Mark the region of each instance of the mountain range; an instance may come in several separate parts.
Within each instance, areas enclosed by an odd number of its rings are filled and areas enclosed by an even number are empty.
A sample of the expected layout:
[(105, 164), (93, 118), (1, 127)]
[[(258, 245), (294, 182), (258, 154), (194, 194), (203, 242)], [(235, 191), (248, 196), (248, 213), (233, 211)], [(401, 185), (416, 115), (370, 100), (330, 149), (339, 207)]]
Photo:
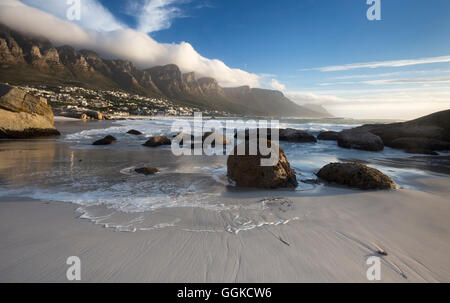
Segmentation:
[(32, 84), (37, 85), (71, 85), (103, 89), (118, 89), (147, 96), (168, 98), (178, 104), (225, 111), (241, 115), (249, 115), (283, 117), (332, 117), (329, 113), (321, 107), (300, 106), (287, 98), (279, 91), (255, 88), (245, 86), (232, 88), (221, 87), (215, 79), (206, 77), (197, 79), (194, 72), (182, 73), (176, 64), (157, 66), (142, 70), (138, 69), (132, 62), (122, 60), (104, 59), (94, 52), (87, 50), (77, 50), (70, 46), (55, 47), (51, 42), (43, 38), (30, 36), (10, 29), (4, 25), (0, 25), (0, 82), (16, 85)]

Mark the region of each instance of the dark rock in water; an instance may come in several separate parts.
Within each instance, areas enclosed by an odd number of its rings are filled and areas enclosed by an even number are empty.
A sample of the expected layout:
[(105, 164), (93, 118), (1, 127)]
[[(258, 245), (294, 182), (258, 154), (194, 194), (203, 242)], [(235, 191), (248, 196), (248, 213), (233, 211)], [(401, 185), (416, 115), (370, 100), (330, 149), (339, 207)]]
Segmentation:
[(316, 143), (317, 141), (315, 137), (311, 134), (305, 131), (294, 129), (280, 129), (279, 132), (279, 137), (280, 141), (284, 141), (302, 143)]
[[(416, 148), (436, 150), (445, 150), (449, 149), (448, 145), (443, 144), (442, 142), (450, 143), (450, 110), (445, 110), (414, 120), (402, 123), (384, 124), (366, 125), (359, 127), (353, 130), (367, 131), (379, 136), (383, 141), (386, 146), (394, 148), (407, 149)], [(438, 140), (436, 141), (429, 141), (431, 140)], [(415, 142), (411, 139), (414, 138)]]
[[(317, 142), (316, 138), (311, 134), (305, 131), (293, 129), (278, 129), (279, 136), (279, 140), (284, 141), (302, 143), (313, 143)], [(245, 140), (249, 140), (251, 135), (256, 134), (257, 138), (272, 140), (271, 128), (266, 129), (251, 129), (253, 130), (245, 129)], [(235, 132), (235, 138), (238, 138), (238, 132)], [(264, 133), (265, 130), (265, 135)]]
[(25, 91), (5, 84), (0, 84), (0, 138), (13, 139), (22, 139), (46, 136), (57, 136), (61, 134), (54, 128), (54, 116), (51, 108), (47, 103), (46, 99), (33, 96), (29, 94)]
[[(238, 138), (239, 137), (244, 133), (245, 140), (250, 140), (250, 135), (255, 136), (258, 138), (267, 139), (267, 140), (271, 140), (271, 129), (267, 129), (263, 129), (259, 128), (260, 129), (248, 129), (236, 131), (235, 132), (234, 138)], [(264, 135), (263, 132), (265, 130), (266, 132)]]
[(391, 178), (378, 170), (359, 163), (333, 163), (327, 165), (320, 170), (317, 175), (320, 178), (326, 181), (361, 189), (365, 190), (376, 189), (395, 189), (396, 185)]
[(321, 183), (320, 180), (316, 179), (305, 179), (300, 181), (303, 183), (313, 185), (319, 185)]
[(164, 136), (160, 136), (156, 137), (153, 137), (149, 138), (147, 142), (143, 144), (144, 146), (151, 147), (156, 147), (164, 145), (171, 145), (171, 140)]
[(239, 187), (272, 189), (277, 188), (294, 188), (298, 186), (295, 171), (291, 168), (282, 148), (270, 141), (268, 141), (268, 146), (272, 146), (274, 149), (278, 148), (279, 154), (279, 158), (277, 164), (274, 166), (261, 166), (261, 159), (265, 158), (269, 159), (269, 156), (262, 156), (260, 152), (255, 155), (249, 155), (249, 141), (246, 141), (240, 145), (245, 145), (245, 155), (237, 155), (239, 146), (236, 146), (233, 154), (228, 157), (227, 166), (227, 172), (228, 178), (234, 182)]
[(337, 141), (338, 139), (338, 134), (340, 133), (333, 131), (326, 131), (319, 133), (319, 134), (317, 138), (318, 140), (331, 141)]
[(96, 141), (92, 144), (95, 145), (109, 145), (113, 143), (118, 140), (116, 138), (110, 135), (109, 135), (104, 138)]
[(338, 133), (338, 144), (340, 147), (370, 151), (380, 151), (384, 149), (384, 145), (382, 139), (376, 135), (369, 132), (360, 131), (356, 130), (346, 130)]
[(439, 155), (438, 153), (428, 149), (424, 149), (416, 148), (418, 149), (411, 148), (413, 149), (406, 149), (405, 152), (411, 154), (416, 154), (431, 155), (435, 155), (435, 156)]
[(389, 145), (393, 148), (405, 149), (410, 150), (418, 150), (416, 149), (425, 150), (436, 151), (450, 150), (450, 142), (447, 142), (439, 140), (427, 138), (404, 137), (405, 138), (399, 138), (391, 141)]
[(132, 129), (134, 130), (130, 130), (126, 133), (128, 134), (135, 135), (142, 135), (143, 133), (137, 130)]
[(153, 175), (159, 172), (159, 170), (155, 168), (149, 167), (142, 167), (144, 168), (139, 168), (135, 169), (135, 173), (136, 172), (140, 174), (149, 175)]
[(291, 129), (290, 128), (286, 129), (280, 129), (279, 132), (279, 137), (280, 141), (284, 141), (302, 143), (316, 143), (317, 141), (315, 137), (311, 134), (305, 131), (295, 129)]
[(220, 144), (224, 146), (228, 145), (230, 143), (227, 138), (227, 137), (219, 133), (215, 132), (207, 132), (203, 134), (202, 138), (202, 142), (205, 143), (206, 140), (210, 141), (212, 140), (211, 144), (209, 144), (213, 147), (215, 147), (216, 144)]

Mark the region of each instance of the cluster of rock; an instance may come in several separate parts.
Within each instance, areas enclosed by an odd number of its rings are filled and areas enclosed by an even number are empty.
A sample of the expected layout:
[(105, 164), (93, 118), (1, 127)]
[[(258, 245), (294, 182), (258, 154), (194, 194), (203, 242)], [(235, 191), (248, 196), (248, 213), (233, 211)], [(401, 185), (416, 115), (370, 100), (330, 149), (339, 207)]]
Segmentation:
[(108, 116), (105, 116), (100, 112), (92, 110), (67, 109), (64, 110), (55, 109), (55, 113), (56, 115), (70, 118), (73, 118), (85, 120), (106, 120)]
[[(307, 132), (293, 129), (280, 129), (279, 134), (280, 141), (303, 143), (314, 143), (318, 140), (335, 140), (340, 147), (372, 151), (381, 151), (386, 146), (403, 149), (408, 152), (427, 153), (432, 154), (436, 150), (450, 150), (450, 110), (448, 110), (412, 121), (401, 123), (378, 125), (366, 125), (337, 133), (329, 131), (320, 133), (317, 138)], [(295, 188), (298, 184), (295, 171), (291, 167), (282, 148), (271, 141), (271, 130), (254, 130), (258, 137), (264, 133), (268, 134), (266, 143), (279, 151), (279, 158), (276, 164), (272, 166), (261, 166), (261, 160), (268, 157), (262, 156), (259, 150), (256, 155), (249, 155), (249, 144), (253, 130), (246, 130), (243, 137), (246, 153), (242, 155), (237, 155), (238, 146), (235, 146), (234, 153), (227, 158), (227, 174), (230, 180), (240, 187), (263, 188), (269, 189), (278, 188)], [(378, 170), (359, 163), (331, 163), (322, 168), (317, 174), (320, 179), (329, 182), (366, 190), (373, 189), (393, 189), (397, 187), (392, 179)], [(212, 144), (220, 140), (224, 145), (229, 143), (225, 136), (213, 133), (205, 133), (202, 137), (202, 142)], [(163, 136), (149, 138), (144, 145), (151, 147), (171, 144), (171, 140)], [(182, 146), (188, 137), (192, 145), (195, 140), (193, 136), (181, 133), (173, 137)], [(140, 135), (140, 131), (130, 131), (129, 134)], [(107, 142), (115, 142), (110, 138), (103, 138)], [(235, 137), (240, 139), (240, 135), (236, 133)], [(317, 180), (309, 180), (315, 184)]]
[(402, 149), (410, 153), (417, 153), (432, 154), (436, 151), (450, 150), (450, 110), (439, 112), (411, 121), (400, 123), (373, 125), (365, 125), (353, 130), (371, 133), (379, 137), (387, 147)]
[(30, 138), (44, 136), (56, 136), (61, 134), (54, 128), (54, 119), (52, 110), (45, 99), (33, 96), (20, 89), (3, 84), (0, 84), (0, 138), (17, 139)]
[(321, 132), (316, 139), (336, 141), (340, 147), (371, 151), (382, 151), (385, 146), (397, 149), (401, 149), (408, 153), (436, 155), (436, 151), (445, 151), (450, 150), (450, 110), (439, 112), (411, 121), (401, 123), (365, 125), (351, 129), (339, 132)]

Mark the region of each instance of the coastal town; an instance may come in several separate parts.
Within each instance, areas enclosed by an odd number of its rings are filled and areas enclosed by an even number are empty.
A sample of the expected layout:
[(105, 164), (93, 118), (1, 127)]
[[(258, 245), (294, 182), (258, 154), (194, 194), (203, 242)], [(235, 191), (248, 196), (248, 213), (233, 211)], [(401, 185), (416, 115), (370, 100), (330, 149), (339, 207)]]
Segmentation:
[[(48, 104), (53, 108), (55, 115), (67, 116), (76, 118), (95, 119), (123, 119), (132, 116), (193, 116), (195, 112), (202, 112), (204, 116), (229, 116), (230, 113), (214, 110), (210, 110), (178, 105), (172, 101), (161, 97), (149, 97), (122, 91), (95, 89), (72, 86), (52, 86), (40, 85), (38, 86), (28, 86), (18, 87), (35, 96), (46, 99)], [(88, 113), (100, 113), (94, 115)]]

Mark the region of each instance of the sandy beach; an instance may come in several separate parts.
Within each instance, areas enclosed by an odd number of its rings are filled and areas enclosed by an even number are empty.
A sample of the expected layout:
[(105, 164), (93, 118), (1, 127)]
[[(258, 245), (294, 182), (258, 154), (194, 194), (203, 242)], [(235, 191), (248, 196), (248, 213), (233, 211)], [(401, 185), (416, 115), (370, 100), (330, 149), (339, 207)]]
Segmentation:
[[(329, 195), (296, 198), (286, 197), (293, 203), (290, 210), (299, 216), (299, 220), (286, 225), (270, 226), (237, 234), (201, 232), (192, 232), (175, 229), (168, 229), (133, 233), (117, 232), (78, 218), (75, 205), (37, 201), (18, 201), (13, 198), (2, 198), (0, 205), (1, 255), (0, 282), (67, 282), (65, 260), (70, 256), (79, 256), (82, 263), (82, 282), (89, 282), (366, 282), (366, 257), (375, 253), (378, 246), (390, 254), (382, 259), (382, 282), (450, 282), (450, 206), (448, 202), (449, 179), (416, 179), (426, 191), (420, 192), (410, 190), (382, 193), (363, 193), (356, 191), (351, 193), (337, 189), (330, 190)], [(192, 219), (203, 220), (202, 214), (193, 210)], [(258, 201), (261, 197), (245, 199)]]
[[(366, 282), (367, 258), (373, 255), (381, 257), (381, 282), (450, 282), (450, 205), (448, 201), (450, 182), (448, 175), (436, 173), (407, 180), (409, 186), (391, 191), (363, 191), (331, 186), (321, 187), (315, 190), (295, 191), (236, 190), (211, 181), (202, 180), (220, 199), (222, 208), (190, 207), (190, 200), (183, 200), (183, 204), (146, 212), (133, 211), (129, 204), (123, 206), (128, 212), (121, 213), (106, 201), (103, 206), (93, 206), (57, 201), (64, 198), (64, 193), (52, 196), (52, 192), (48, 191), (45, 199), (27, 198), (20, 195), (22, 189), (36, 182), (50, 189), (58, 185), (49, 181), (67, 178), (62, 172), (70, 170), (69, 178), (76, 178), (75, 173), (97, 165), (103, 167), (101, 171), (87, 170), (100, 176), (106, 173), (112, 191), (118, 183), (137, 176), (120, 175), (119, 170), (133, 163), (148, 163), (175, 162), (170, 153), (153, 150), (88, 150), (72, 148), (70, 144), (53, 139), (40, 139), (25, 141), (1, 141), (0, 184), (14, 184), (20, 189), (0, 196), (0, 282), (66, 282), (67, 257), (78, 256), (81, 261), (81, 282)], [(110, 122), (57, 121), (56, 126), (65, 135), (85, 130), (101, 129), (115, 125)], [(167, 171), (177, 171), (179, 182), (185, 182), (182, 172), (197, 166), (199, 161), (206, 166), (225, 162), (221, 158), (213, 160), (204, 158), (168, 165)], [(137, 186), (157, 182), (152, 179), (137, 179)], [(168, 173), (160, 175), (165, 184), (174, 177)], [(387, 257), (376, 254), (381, 249), (387, 252)], [(140, 226), (140, 230), (128, 229), (129, 225)]]

